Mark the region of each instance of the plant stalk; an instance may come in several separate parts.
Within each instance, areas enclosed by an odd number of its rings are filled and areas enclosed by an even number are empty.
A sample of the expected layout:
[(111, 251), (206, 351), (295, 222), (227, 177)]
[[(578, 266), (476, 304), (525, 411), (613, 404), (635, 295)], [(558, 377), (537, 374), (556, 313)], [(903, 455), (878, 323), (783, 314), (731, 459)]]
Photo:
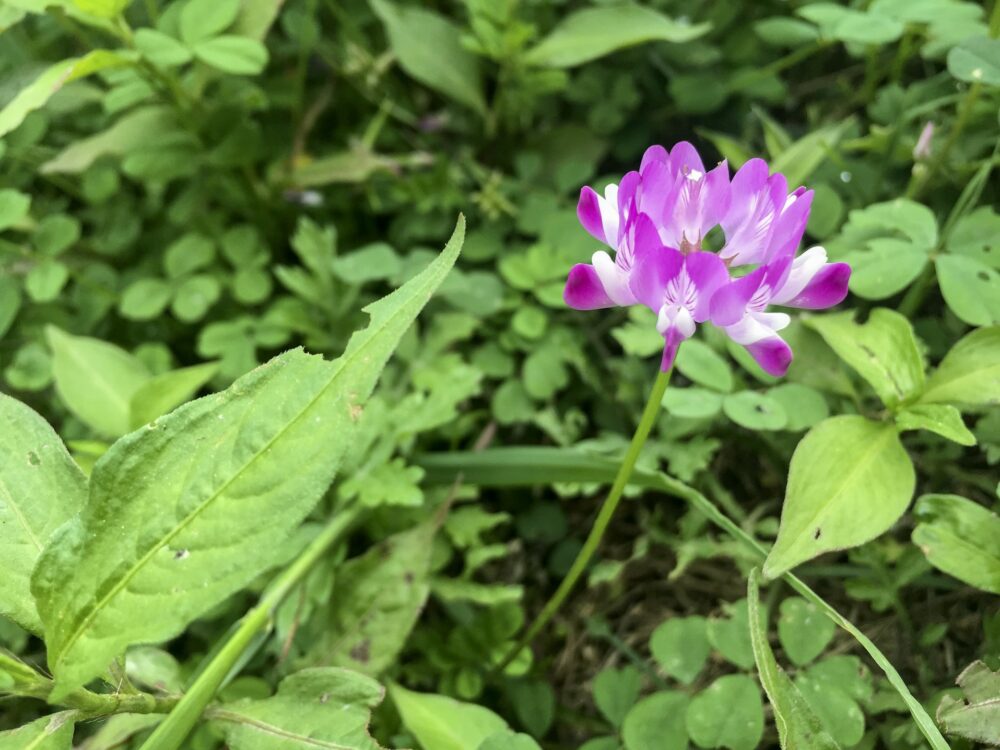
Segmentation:
[(270, 630), (275, 612), (284, 600), (328, 551), (354, 524), (362, 512), (358, 506), (339, 512), (292, 564), (280, 574), (262, 596), (258, 604), (241, 619), (237, 628), (202, 671), (193, 684), (169, 714), (142, 746), (140, 750), (178, 750), (216, 693), (237, 666), (242, 657), (258, 637)]
[(549, 622), (561, 606), (583, 574), (598, 548), (618, 506), (638, 458), (658, 415), (662, 399), (670, 380), (673, 368), (660, 372), (653, 386), (639, 422), (610, 491), (603, 503), (582, 548), (558, 588), (516, 644), (495, 668), (498, 672), (510, 664), (531, 641)]

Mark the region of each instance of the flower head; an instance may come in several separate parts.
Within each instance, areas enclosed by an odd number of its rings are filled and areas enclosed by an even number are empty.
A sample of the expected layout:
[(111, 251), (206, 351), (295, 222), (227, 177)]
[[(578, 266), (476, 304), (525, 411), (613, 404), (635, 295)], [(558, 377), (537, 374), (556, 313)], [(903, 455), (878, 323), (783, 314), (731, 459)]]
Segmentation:
[[(817, 246), (795, 257), (806, 227), (813, 193), (801, 187), (790, 192), (783, 174), (770, 174), (767, 164), (758, 158), (750, 160), (730, 179), (725, 161), (707, 172), (694, 147), (683, 141), (669, 150), (655, 145), (645, 152), (639, 171), (628, 173), (618, 185), (609, 185), (602, 197), (587, 186), (582, 191), (577, 212), (585, 229), (614, 251), (614, 258), (605, 250), (595, 253), (590, 264), (578, 264), (570, 272), (563, 298), (572, 308), (585, 309), (644, 304), (657, 314), (657, 330), (664, 336), (663, 369), (670, 369), (681, 341), (693, 335), (699, 323), (709, 322), (723, 329), (733, 341), (744, 346), (768, 374), (784, 375), (792, 359), (792, 351), (777, 333), (791, 321), (786, 313), (768, 311), (769, 304), (818, 310), (837, 304), (846, 296), (851, 269), (844, 263), (828, 263), (825, 249)], [(726, 241), (717, 253), (702, 250), (702, 240), (715, 226), (721, 226)], [(732, 268), (752, 265), (750, 272), (734, 278)]]

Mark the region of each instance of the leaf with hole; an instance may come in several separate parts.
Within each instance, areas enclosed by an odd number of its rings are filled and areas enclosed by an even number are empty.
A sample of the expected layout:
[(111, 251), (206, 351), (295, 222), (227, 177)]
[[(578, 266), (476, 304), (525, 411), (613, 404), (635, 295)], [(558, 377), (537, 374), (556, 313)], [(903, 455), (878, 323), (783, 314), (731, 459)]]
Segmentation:
[(46, 421), (27, 406), (0, 393), (0, 529), (0, 565), (5, 573), (0, 578), (0, 613), (32, 632), (41, 634), (42, 628), (30, 590), (31, 573), (42, 551), (55, 530), (84, 507), (88, 487), (86, 479), (65, 448), (60, 438)]
[(792, 456), (778, 536), (764, 565), (764, 576), (772, 579), (802, 563), (826, 552), (858, 546), (887, 531), (906, 510), (915, 488), (915, 472), (894, 425), (874, 422), (853, 414), (829, 418), (813, 428), (800, 442)]

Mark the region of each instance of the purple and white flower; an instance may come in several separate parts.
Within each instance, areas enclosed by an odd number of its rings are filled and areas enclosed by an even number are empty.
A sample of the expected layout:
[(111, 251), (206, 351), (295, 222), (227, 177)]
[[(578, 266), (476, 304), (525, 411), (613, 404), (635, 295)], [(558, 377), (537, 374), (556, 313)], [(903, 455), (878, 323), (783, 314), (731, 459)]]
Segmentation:
[[(806, 228), (813, 192), (801, 187), (790, 192), (783, 174), (770, 174), (767, 164), (758, 158), (750, 160), (730, 179), (725, 161), (708, 172), (693, 146), (683, 141), (669, 151), (656, 145), (645, 152), (639, 171), (628, 173), (619, 184), (609, 186), (602, 197), (587, 186), (582, 190), (577, 215), (591, 235), (614, 250), (614, 258), (606, 250), (595, 253), (590, 264), (579, 264), (570, 271), (563, 298), (575, 310), (644, 304), (657, 314), (657, 329), (665, 338), (662, 369), (670, 369), (680, 343), (694, 334), (698, 324), (708, 322), (721, 328), (735, 342), (744, 346), (768, 374), (783, 376), (792, 360), (792, 351), (777, 333), (791, 322), (787, 313), (767, 311), (770, 305), (818, 310), (838, 304), (846, 295), (851, 268), (843, 263), (828, 263), (825, 249), (816, 246), (795, 257)], [(718, 254), (701, 249), (705, 236), (716, 226), (721, 226), (726, 241)], [(755, 266), (748, 274), (733, 278), (732, 267)]]

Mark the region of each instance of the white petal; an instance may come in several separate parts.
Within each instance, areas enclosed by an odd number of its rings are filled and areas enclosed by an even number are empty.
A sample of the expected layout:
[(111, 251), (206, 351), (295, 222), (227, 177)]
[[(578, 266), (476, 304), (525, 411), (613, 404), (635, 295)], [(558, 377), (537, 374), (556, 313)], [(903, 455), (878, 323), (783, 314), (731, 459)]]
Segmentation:
[(790, 317), (783, 313), (748, 313), (737, 323), (730, 326), (725, 326), (724, 330), (729, 337), (737, 343), (746, 346), (773, 336), (775, 332), (784, 328), (790, 323)]
[(621, 306), (628, 306), (636, 303), (636, 299), (629, 288), (628, 283), (629, 274), (618, 267), (609, 255), (603, 251), (597, 251), (592, 257), (592, 263), (605, 291), (612, 301)]
[(782, 304), (798, 295), (809, 283), (827, 262), (827, 252), (820, 245), (811, 248), (795, 259), (788, 275), (783, 285), (773, 293), (770, 301), (774, 304)]
[(619, 186), (615, 183), (611, 183), (606, 187), (604, 197), (598, 196), (599, 207), (602, 219), (602, 224), (608, 244), (617, 250), (620, 211), (619, 213), (618, 194)]

